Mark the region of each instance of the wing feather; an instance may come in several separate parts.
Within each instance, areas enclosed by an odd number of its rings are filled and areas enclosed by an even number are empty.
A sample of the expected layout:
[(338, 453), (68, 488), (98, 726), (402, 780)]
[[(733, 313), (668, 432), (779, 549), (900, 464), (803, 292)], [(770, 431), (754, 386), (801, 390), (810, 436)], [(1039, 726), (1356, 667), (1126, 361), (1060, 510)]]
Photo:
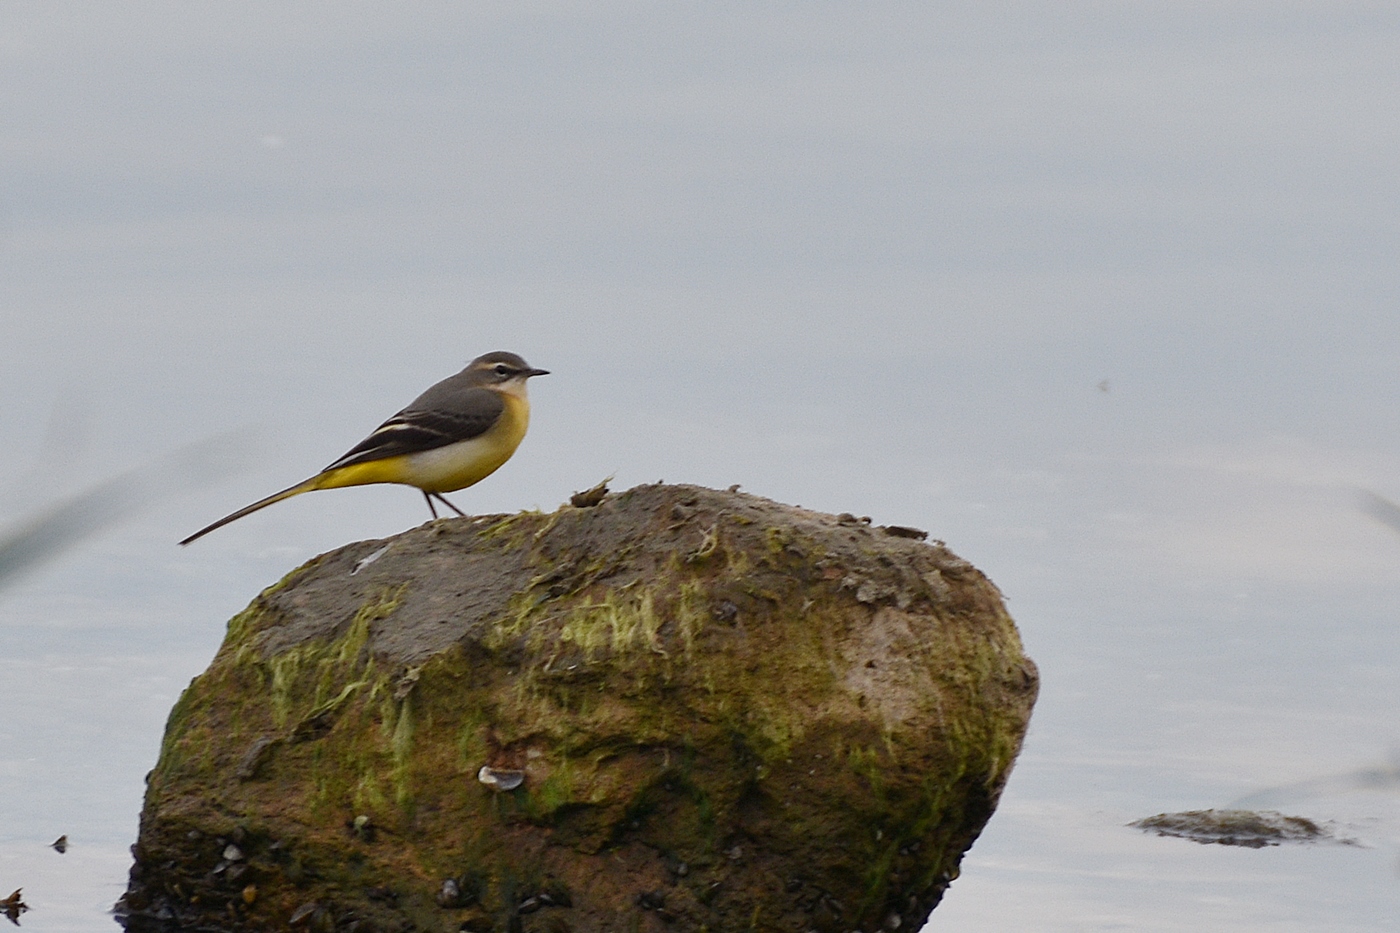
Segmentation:
[[(477, 387), (441, 394), (430, 400), (422, 397), (389, 419), (362, 441), (324, 469), (323, 473), (340, 468), (387, 458), (430, 450), (477, 437), (488, 431), (500, 418), (505, 405), (496, 392)], [(430, 408), (415, 407), (425, 401), (436, 403)]]

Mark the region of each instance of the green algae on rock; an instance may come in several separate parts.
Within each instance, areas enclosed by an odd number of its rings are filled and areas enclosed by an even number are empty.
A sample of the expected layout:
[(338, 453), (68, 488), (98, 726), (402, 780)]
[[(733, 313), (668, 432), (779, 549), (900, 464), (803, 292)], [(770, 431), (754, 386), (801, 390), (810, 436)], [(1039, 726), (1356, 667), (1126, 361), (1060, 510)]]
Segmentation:
[(159, 760), (149, 779), (129, 888), (117, 912), (128, 929), (435, 931), (834, 931), (919, 928), (994, 809), (1026, 730), (1038, 678), (993, 584), (939, 543), (734, 492), (655, 484), (555, 512), (438, 520), (387, 540), (360, 542), (317, 557), (265, 592), (230, 622), (223, 647), (172, 710)]

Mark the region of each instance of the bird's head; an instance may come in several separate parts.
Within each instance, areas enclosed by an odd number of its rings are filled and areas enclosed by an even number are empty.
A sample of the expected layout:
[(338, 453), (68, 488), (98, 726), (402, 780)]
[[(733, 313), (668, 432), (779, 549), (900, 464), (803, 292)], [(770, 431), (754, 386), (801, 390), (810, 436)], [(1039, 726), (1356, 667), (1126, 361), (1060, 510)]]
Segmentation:
[(531, 367), (520, 355), (504, 351), (496, 351), (477, 357), (468, 364), (466, 372), (472, 375), (473, 381), (482, 387), (512, 394), (524, 396), (527, 379), (535, 376), (546, 375), (548, 371)]

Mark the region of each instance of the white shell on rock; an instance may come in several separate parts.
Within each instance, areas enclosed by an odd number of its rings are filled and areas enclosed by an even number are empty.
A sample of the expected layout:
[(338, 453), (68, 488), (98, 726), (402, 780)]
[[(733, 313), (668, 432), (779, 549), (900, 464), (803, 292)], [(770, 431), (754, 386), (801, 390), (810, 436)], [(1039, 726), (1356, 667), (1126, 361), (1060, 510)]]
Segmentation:
[(477, 777), (478, 781), (498, 792), (511, 791), (519, 787), (524, 783), (525, 775), (523, 771), (513, 770), (497, 769), (484, 765), (479, 771)]
[(383, 556), (389, 549), (391, 545), (385, 545), (369, 555), (359, 560), (349, 574), (354, 575)]

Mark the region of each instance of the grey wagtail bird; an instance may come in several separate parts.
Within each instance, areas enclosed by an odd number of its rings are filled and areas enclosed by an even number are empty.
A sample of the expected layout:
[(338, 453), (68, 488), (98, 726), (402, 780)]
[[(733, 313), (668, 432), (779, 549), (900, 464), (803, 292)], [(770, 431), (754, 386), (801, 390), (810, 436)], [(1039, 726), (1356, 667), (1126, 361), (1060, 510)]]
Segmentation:
[(549, 373), (529, 366), (523, 358), (513, 353), (496, 351), (475, 358), (460, 372), (432, 386), (349, 451), (314, 476), (245, 507), (205, 527), (179, 543), (185, 545), (222, 526), (278, 502), (309, 491), (379, 483), (395, 483), (416, 487), (423, 493), (434, 519), (438, 518), (435, 499), (465, 518), (464, 514), (441, 494), (474, 485), (495, 471), (511, 457), (526, 433), (529, 417), (527, 379)]

